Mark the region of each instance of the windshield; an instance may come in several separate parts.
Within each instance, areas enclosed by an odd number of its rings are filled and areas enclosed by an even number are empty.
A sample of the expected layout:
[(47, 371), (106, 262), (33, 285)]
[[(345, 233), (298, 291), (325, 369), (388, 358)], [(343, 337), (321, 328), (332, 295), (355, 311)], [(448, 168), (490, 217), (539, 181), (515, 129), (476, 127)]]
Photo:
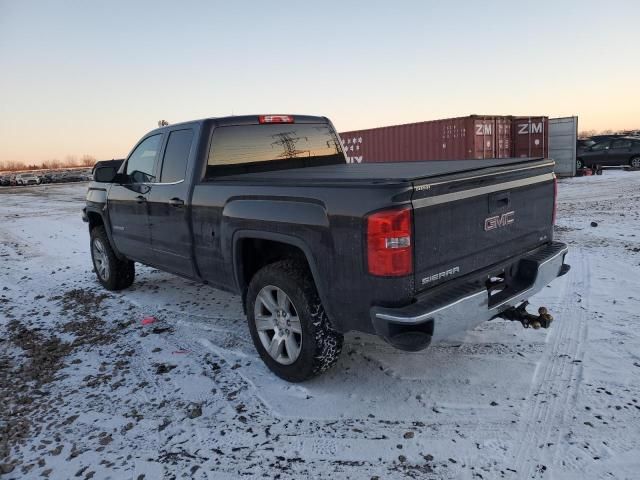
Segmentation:
[(211, 177), (250, 172), (346, 163), (340, 142), (335, 132), (329, 124), (261, 124), (254, 125), (219, 127), (214, 130), (208, 160), (207, 177)]

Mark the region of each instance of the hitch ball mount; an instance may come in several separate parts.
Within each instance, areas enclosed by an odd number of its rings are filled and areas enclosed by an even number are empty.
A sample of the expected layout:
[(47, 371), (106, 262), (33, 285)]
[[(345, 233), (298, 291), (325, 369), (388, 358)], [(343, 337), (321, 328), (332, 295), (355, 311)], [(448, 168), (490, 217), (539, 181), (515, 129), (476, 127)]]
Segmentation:
[(537, 316), (526, 311), (527, 306), (529, 305), (529, 301), (525, 301), (517, 307), (512, 307), (502, 312), (499, 316), (505, 319), (520, 322), (524, 328), (532, 328), (536, 329), (543, 328), (548, 328), (553, 320), (553, 318), (549, 313), (546, 307), (539, 307)]

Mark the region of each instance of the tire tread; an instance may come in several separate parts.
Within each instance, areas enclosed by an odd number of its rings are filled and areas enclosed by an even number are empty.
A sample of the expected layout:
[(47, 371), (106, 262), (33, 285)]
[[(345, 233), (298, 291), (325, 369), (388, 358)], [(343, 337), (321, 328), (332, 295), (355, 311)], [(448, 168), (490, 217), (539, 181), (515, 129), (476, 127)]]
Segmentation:
[(105, 281), (96, 273), (98, 280), (107, 290), (116, 291), (125, 289), (132, 285), (135, 277), (135, 263), (126, 259), (122, 260), (118, 259), (110, 244), (104, 225), (98, 225), (91, 230), (90, 237), (90, 247), (92, 252), (92, 244), (95, 238), (99, 238), (105, 247), (109, 262), (109, 267), (111, 274), (109, 279)]
[[(300, 316), (300, 309), (306, 309), (312, 322), (314, 337), (314, 351), (310, 364), (301, 365), (299, 370), (292, 372), (289, 366), (278, 366), (267, 354), (262, 352), (260, 343), (253, 340), (261, 356), (269, 368), (286, 381), (297, 382), (304, 381), (319, 375), (333, 367), (337, 362), (341, 354), (343, 343), (343, 335), (335, 330), (325, 311), (306, 262), (298, 259), (286, 259), (269, 264), (256, 273), (250, 282), (249, 291), (257, 293), (263, 285), (263, 278), (287, 278), (297, 285), (306, 303), (304, 306), (296, 305)], [(247, 311), (250, 323), (252, 321), (253, 309), (252, 300), (253, 294), (248, 294), (247, 299)]]

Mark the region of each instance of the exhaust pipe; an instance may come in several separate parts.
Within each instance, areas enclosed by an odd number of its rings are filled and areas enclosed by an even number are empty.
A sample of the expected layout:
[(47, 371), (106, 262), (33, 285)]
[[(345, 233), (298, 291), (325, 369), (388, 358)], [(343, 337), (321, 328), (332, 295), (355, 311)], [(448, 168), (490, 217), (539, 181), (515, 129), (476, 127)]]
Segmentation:
[(548, 328), (553, 320), (553, 318), (549, 313), (546, 307), (539, 307), (537, 316), (526, 311), (527, 306), (529, 305), (529, 301), (525, 301), (517, 307), (512, 307), (506, 310), (499, 315), (502, 318), (514, 321), (519, 321), (524, 328), (532, 328), (536, 329), (543, 328)]

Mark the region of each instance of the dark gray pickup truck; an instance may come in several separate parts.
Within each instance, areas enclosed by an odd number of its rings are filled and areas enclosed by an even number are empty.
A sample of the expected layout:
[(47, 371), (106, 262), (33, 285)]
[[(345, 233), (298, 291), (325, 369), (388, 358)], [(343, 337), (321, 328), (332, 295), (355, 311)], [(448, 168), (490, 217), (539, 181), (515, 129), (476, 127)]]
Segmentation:
[(99, 165), (88, 191), (83, 217), (89, 226), (93, 265), (100, 283), (110, 290), (126, 289), (133, 283), (135, 261), (241, 295), (253, 341), (262, 359), (274, 373), (289, 381), (303, 381), (335, 365), (342, 347), (344, 333), (352, 330), (377, 334), (399, 349), (416, 350), (498, 316), (519, 320), (526, 326), (548, 326), (551, 316), (525, 313), (526, 300), (570, 268), (564, 262), (567, 246), (553, 241), (556, 187), (552, 161), (543, 158), (362, 164), (347, 164), (339, 138), (329, 120), (323, 117), (280, 115), (257, 115), (206, 119), (163, 127), (145, 134), (121, 165)]

